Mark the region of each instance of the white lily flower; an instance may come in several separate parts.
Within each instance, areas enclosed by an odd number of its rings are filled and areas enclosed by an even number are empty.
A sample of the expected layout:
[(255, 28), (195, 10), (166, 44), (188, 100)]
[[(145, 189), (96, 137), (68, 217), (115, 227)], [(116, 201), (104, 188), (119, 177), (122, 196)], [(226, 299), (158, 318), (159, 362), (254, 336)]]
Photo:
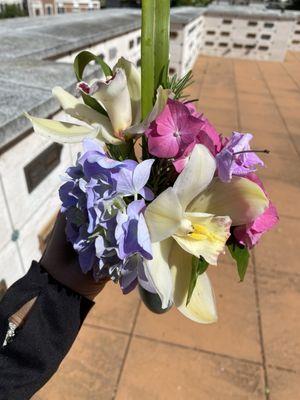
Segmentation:
[[(268, 205), (268, 200), (259, 186), (245, 178), (234, 178), (230, 184), (223, 184), (213, 178), (217, 166), (214, 158), (205, 146), (199, 144), (195, 147), (185, 168), (178, 177), (174, 185), (160, 194), (146, 209), (145, 216), (152, 243), (161, 242), (161, 247), (171, 240), (170, 250), (168, 260), (168, 266), (159, 264), (161, 260), (154, 248), (152, 264), (147, 264), (147, 275), (153, 275), (151, 265), (157, 264), (155, 271), (154, 285), (164, 305), (172, 301), (170, 294), (170, 286), (172, 290), (174, 303), (180, 311), (193, 320), (204, 323), (214, 322), (216, 318), (213, 293), (206, 273), (199, 276), (190, 302), (186, 307), (186, 299), (188, 291), (191, 269), (191, 256), (202, 257), (210, 264), (217, 265), (218, 256), (223, 252), (227, 240), (230, 234), (230, 225), (250, 222), (263, 212)], [(171, 268), (172, 276), (167, 277), (166, 268)]]

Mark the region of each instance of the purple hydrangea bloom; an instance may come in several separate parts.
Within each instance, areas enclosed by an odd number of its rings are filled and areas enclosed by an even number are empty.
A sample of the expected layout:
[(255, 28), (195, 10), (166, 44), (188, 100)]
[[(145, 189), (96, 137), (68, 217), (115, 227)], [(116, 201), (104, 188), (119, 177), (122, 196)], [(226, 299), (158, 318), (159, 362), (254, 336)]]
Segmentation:
[(255, 171), (257, 165), (264, 166), (263, 162), (255, 153), (251, 151), (249, 143), (253, 137), (251, 134), (245, 134), (234, 132), (231, 137), (223, 148), (216, 156), (217, 167), (218, 173), (219, 178), (224, 182), (229, 182), (233, 175), (241, 176), (245, 176), (251, 172)]
[(147, 226), (143, 215), (146, 204), (144, 199), (153, 200), (153, 194), (146, 185), (150, 175), (152, 165), (154, 160), (147, 160), (139, 164), (135, 160), (118, 161), (111, 159), (97, 140), (87, 139), (83, 142), (84, 152), (78, 156), (76, 166), (69, 168), (66, 172), (66, 181), (61, 187), (59, 192), (62, 203), (61, 211), (65, 214), (67, 222), (66, 234), (73, 247), (78, 254), (80, 266), (83, 272), (93, 271), (96, 279), (107, 277), (119, 282), (124, 293), (132, 290), (139, 280), (139, 275), (142, 276), (144, 261), (152, 259), (151, 243)]

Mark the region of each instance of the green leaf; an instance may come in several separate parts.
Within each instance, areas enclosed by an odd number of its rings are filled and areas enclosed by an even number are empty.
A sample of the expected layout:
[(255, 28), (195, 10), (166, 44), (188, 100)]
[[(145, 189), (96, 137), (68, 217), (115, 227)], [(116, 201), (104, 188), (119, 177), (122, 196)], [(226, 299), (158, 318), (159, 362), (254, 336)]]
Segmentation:
[(102, 114), (106, 116), (108, 116), (108, 115), (106, 111), (95, 98), (84, 93), (81, 93), (83, 99), (85, 104)]
[(199, 275), (203, 274), (207, 269), (209, 265), (205, 259), (201, 256), (198, 260), (198, 258), (194, 256), (192, 258), (192, 267), (190, 280), (187, 297), (186, 306), (188, 305), (190, 301)]
[(250, 255), (248, 249), (243, 245), (237, 242), (233, 236), (232, 235), (227, 243), (227, 246), (232, 257), (236, 262), (239, 276), (241, 281), (243, 281), (246, 273), (250, 257)]
[[(103, 72), (106, 76), (112, 76), (112, 71), (108, 65), (104, 62), (102, 58), (95, 55), (88, 51), (81, 51), (76, 57), (74, 61), (73, 66), (76, 77), (78, 81), (82, 81), (85, 67), (92, 61), (95, 61), (101, 68)], [(87, 94), (83, 93), (81, 94), (85, 104), (102, 114), (108, 116), (106, 111), (97, 100)]]
[(95, 61), (101, 68), (105, 76), (112, 76), (113, 74), (111, 69), (104, 61), (101, 57), (95, 55), (88, 51), (81, 51), (76, 57), (73, 64), (74, 70), (78, 81), (82, 81), (83, 73), (85, 68), (91, 61)]
[(117, 146), (109, 144), (107, 144), (110, 153), (113, 158), (119, 161), (123, 161), (129, 158), (130, 159), (136, 160), (136, 159), (134, 151), (134, 144), (132, 140), (125, 142)]
[(193, 83), (192, 78), (192, 71), (188, 71), (182, 78), (178, 78), (177, 74), (174, 74), (171, 79), (169, 77), (168, 79), (166, 87), (167, 88), (171, 89), (175, 96), (173, 97), (176, 99), (181, 99), (185, 97), (188, 97), (183, 95), (183, 91), (189, 86)]

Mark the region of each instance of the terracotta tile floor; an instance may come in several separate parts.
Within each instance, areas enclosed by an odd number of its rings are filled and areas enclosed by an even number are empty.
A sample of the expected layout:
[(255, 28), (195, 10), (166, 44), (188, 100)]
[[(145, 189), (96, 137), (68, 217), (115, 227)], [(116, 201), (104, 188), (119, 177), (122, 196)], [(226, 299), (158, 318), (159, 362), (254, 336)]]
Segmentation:
[(196, 83), (190, 90), (191, 96), (199, 98), (199, 107), (224, 134), (234, 129), (253, 132), (255, 147), (269, 148), (272, 154), (264, 158), (268, 166), (262, 173), (267, 188), (281, 215), (281, 222), (276, 229), (262, 240), (260, 245), (254, 252), (251, 265), (244, 283), (239, 283), (234, 266), (227, 256), (220, 267), (211, 269), (210, 274), (215, 289), (219, 312), (219, 322), (211, 326), (198, 325), (184, 318), (175, 309), (163, 316), (152, 315), (140, 302), (136, 292), (124, 297), (113, 284), (107, 286), (87, 320), (72, 350), (53, 379), (35, 396), (35, 400), (94, 399), (141, 400), (174, 400), (178, 399), (225, 400), (262, 399), (273, 400), (296, 400), (300, 398), (300, 321), (299, 317), (300, 297), (300, 275), (299, 270), (300, 238), (300, 54), (289, 53), (285, 63), (247, 61), (218, 58), (200, 57), (194, 69)]

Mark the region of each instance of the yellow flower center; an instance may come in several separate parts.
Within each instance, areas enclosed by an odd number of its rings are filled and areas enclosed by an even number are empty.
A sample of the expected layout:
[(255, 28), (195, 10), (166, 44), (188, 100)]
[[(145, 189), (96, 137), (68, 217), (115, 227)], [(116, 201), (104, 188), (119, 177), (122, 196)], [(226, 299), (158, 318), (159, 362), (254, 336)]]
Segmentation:
[(222, 239), (216, 235), (214, 233), (210, 232), (208, 228), (202, 225), (198, 224), (193, 224), (193, 232), (188, 235), (191, 238), (198, 241), (204, 240), (217, 241), (222, 241)]

